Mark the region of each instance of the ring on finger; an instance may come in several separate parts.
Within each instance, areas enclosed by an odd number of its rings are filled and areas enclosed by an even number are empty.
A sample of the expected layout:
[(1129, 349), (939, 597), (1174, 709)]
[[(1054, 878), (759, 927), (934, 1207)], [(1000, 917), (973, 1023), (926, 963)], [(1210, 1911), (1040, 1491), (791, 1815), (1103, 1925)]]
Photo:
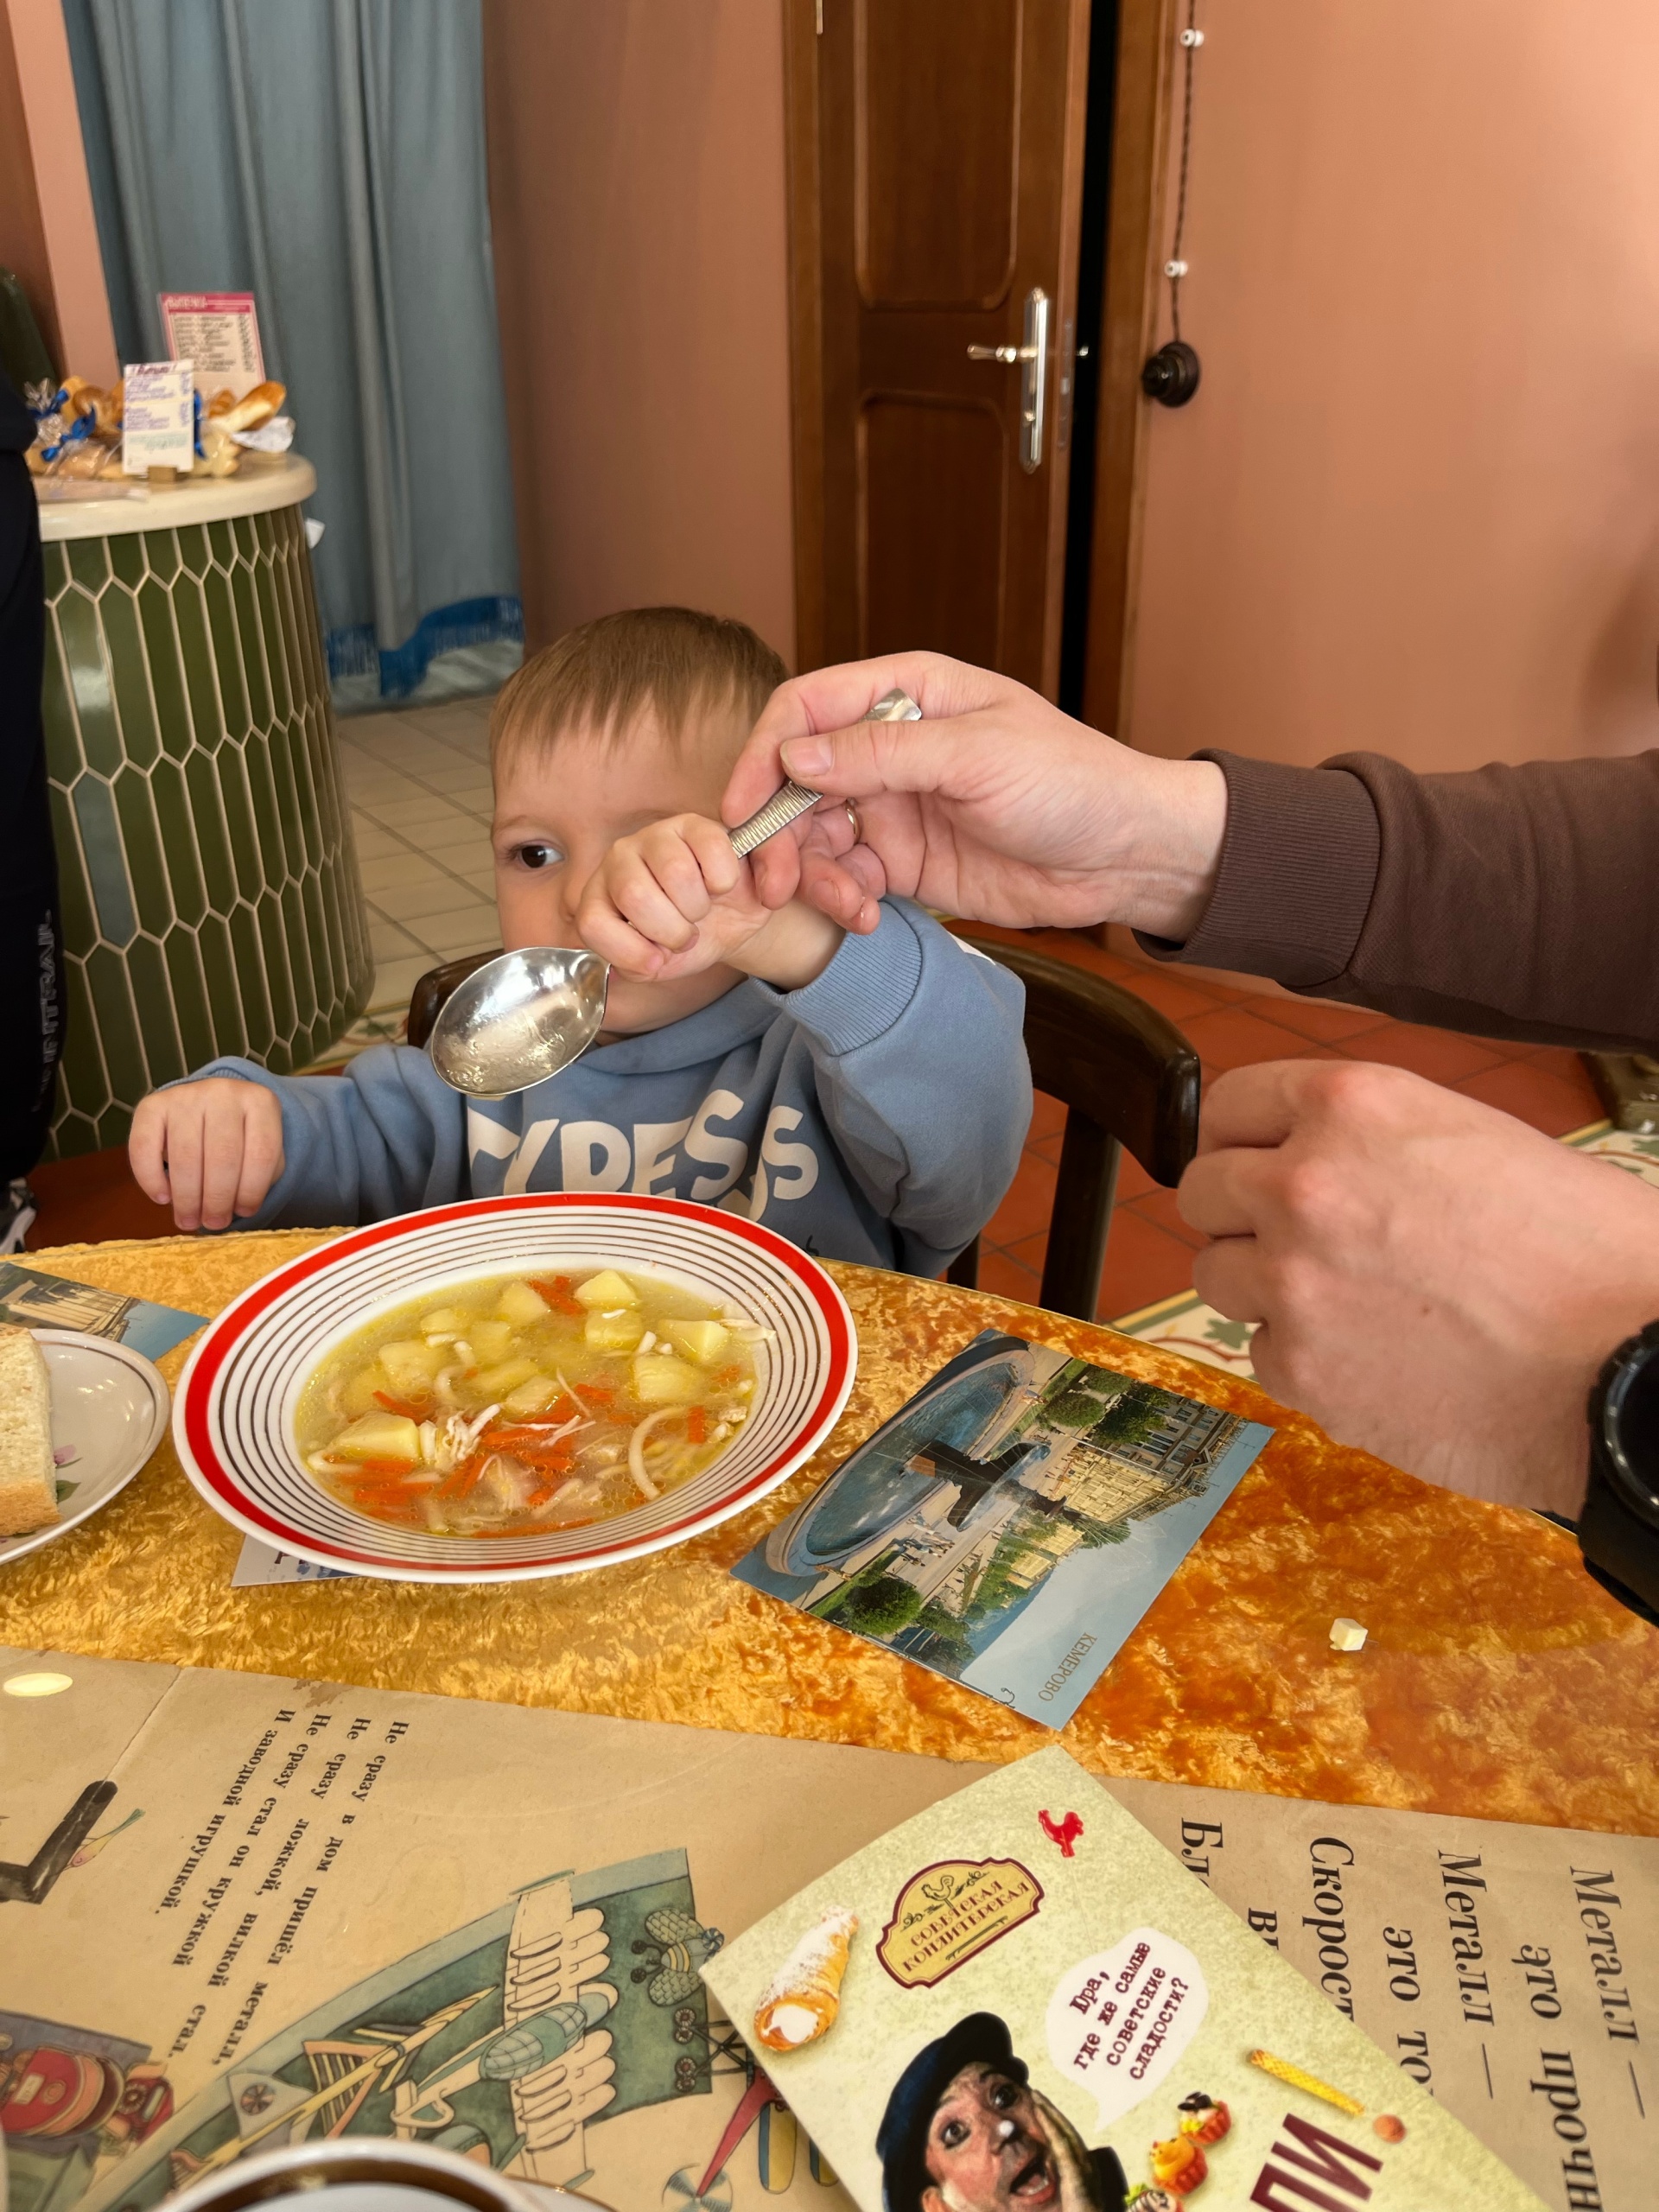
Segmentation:
[(852, 832), (854, 845), (862, 843), (861, 822), (857, 804), (853, 798), (848, 798), (843, 802), (844, 810)]

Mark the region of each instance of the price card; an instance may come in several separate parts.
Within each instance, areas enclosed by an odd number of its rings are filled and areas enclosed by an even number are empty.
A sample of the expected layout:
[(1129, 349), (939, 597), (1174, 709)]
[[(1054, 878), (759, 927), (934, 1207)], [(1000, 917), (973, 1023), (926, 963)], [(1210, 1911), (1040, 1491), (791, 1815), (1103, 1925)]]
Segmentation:
[(226, 387), (239, 399), (265, 378), (254, 295), (246, 292), (207, 294), (162, 293), (157, 296), (169, 353), (193, 364), (197, 385), (205, 400)]
[(194, 365), (188, 360), (127, 365), (124, 372), (123, 471), (140, 476), (153, 467), (168, 467), (188, 473), (194, 464)]

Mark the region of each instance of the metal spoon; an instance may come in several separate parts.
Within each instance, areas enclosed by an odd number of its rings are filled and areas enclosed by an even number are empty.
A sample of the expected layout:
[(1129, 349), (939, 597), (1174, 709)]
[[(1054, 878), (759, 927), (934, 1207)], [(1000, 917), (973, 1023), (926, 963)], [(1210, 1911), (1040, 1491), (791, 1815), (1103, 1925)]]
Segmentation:
[[(497, 1100), (528, 1090), (570, 1065), (588, 1050), (602, 1027), (610, 972), (609, 963), (586, 949), (535, 947), (499, 956), (480, 966), (455, 988), (440, 1010), (427, 1045), (434, 1069), (450, 1087), (470, 1097)], [(734, 852), (745, 856), (818, 803), (822, 794), (789, 781), (756, 813), (728, 833)], [(897, 721), (920, 719), (920, 709), (904, 691), (894, 689), (876, 702), (863, 720)]]

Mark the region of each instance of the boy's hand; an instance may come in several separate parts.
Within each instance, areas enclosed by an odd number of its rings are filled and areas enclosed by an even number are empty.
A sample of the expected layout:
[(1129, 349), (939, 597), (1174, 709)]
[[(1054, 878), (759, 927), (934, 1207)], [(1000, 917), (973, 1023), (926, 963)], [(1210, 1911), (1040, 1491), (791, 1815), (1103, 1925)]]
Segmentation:
[(282, 1108), (276, 1096), (257, 1083), (233, 1077), (212, 1077), (152, 1093), (142, 1101), (135, 1114), (128, 1147), (133, 1177), (155, 1204), (171, 1204), (180, 1230), (226, 1229), (235, 1217), (254, 1213), (283, 1169)]
[(756, 896), (748, 863), (733, 850), (728, 834), (718, 823), (687, 813), (659, 821), (613, 845), (582, 893), (575, 918), (583, 942), (625, 974), (645, 981), (666, 982), (723, 963), (784, 989), (799, 988), (823, 972), (842, 941), (841, 928), (798, 900), (773, 912)]

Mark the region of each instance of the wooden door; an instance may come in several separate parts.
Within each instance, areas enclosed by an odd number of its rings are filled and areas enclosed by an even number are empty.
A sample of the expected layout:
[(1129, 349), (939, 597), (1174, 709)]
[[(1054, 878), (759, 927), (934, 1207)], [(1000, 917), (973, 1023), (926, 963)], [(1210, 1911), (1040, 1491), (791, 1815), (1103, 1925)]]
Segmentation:
[[(1012, 674), (1053, 695), (1058, 673), (1078, 215), (1082, 184), (1090, 0), (785, 0), (789, 132), (798, 664), (802, 668), (907, 647), (930, 646)], [(1036, 366), (1041, 369), (1040, 442), (1033, 423)]]

